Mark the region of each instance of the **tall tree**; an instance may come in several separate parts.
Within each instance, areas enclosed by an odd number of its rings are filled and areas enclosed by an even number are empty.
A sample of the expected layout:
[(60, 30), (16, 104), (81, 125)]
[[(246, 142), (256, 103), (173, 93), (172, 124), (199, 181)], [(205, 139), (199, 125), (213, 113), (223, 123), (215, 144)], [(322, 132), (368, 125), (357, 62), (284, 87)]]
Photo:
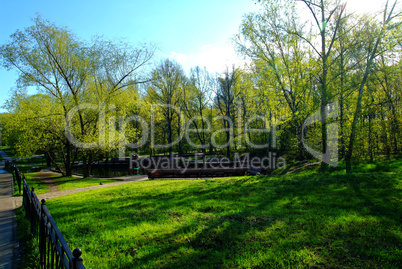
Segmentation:
[[(0, 55), (3, 66), (9, 69), (15, 68), (19, 72), (18, 87), (36, 86), (38, 90), (54, 99), (62, 108), (62, 113), (66, 121), (67, 130), (65, 144), (65, 175), (71, 175), (72, 161), (73, 152), (79, 149), (81, 153), (84, 168), (84, 177), (89, 175), (90, 167), (92, 160), (93, 148), (100, 146), (91, 142), (97, 137), (98, 123), (97, 113), (100, 108), (99, 103), (106, 102), (112, 95), (128, 86), (140, 82), (135, 78), (139, 68), (148, 63), (152, 56), (154, 48), (145, 46), (140, 49), (134, 49), (123, 44), (109, 42), (97, 43), (93, 45), (82, 42), (67, 28), (58, 26), (45, 20), (39, 16), (34, 19), (34, 25), (16, 33), (11, 36), (11, 42), (0, 47)], [(69, 118), (69, 114), (72, 109), (76, 109), (76, 114)], [(87, 103), (92, 103), (91, 109), (96, 110), (89, 113)], [(82, 143), (91, 144), (90, 149)], [(72, 136), (78, 139), (72, 141)]]
[(207, 118), (208, 109), (211, 104), (212, 86), (211, 87), (212, 80), (211, 76), (205, 68), (203, 69), (198, 66), (190, 70), (190, 77), (186, 86), (184, 94), (185, 102), (183, 102), (184, 107), (184, 111), (187, 117), (190, 121), (191, 126), (194, 126), (196, 131), (196, 136), (200, 144), (200, 146), (204, 154), (206, 153), (207, 143), (208, 138), (210, 135), (206, 128), (211, 126), (207, 125), (210, 123)]
[[(342, 4), (341, 0), (332, 1), (316, 0), (318, 1), (306, 0), (296, 0), (303, 2), (310, 12), (313, 19), (313, 23), (318, 34), (318, 41), (316, 44), (312, 41), (311, 37), (299, 32), (293, 32), (307, 42), (315, 52), (320, 62), (320, 72), (319, 76), (321, 127), (322, 150), (324, 154), (328, 147), (327, 120), (327, 115), (328, 105), (331, 100), (329, 100), (329, 87), (330, 81), (328, 77), (333, 60), (337, 57), (333, 55), (334, 51), (334, 45), (339, 36), (338, 34), (346, 4)], [(321, 167), (324, 171), (326, 169), (328, 160), (327, 162), (323, 161)]]
[(256, 71), (261, 79), (266, 81), (260, 85), (266, 87), (267, 95), (270, 88), (275, 89), (274, 94), (283, 99), (287, 106), (290, 113), (291, 120), (297, 139), (298, 159), (303, 158), (304, 152), (302, 141), (302, 123), (308, 112), (306, 104), (309, 94), (313, 87), (317, 83), (311, 81), (311, 75), (314, 71), (314, 67), (313, 62), (309, 60), (310, 56), (298, 34), (303, 30), (295, 8), (294, 3), (285, 1), (263, 1), (263, 8), (262, 12), (247, 15), (243, 21), (240, 28), (240, 33), (235, 37), (236, 46), (241, 53), (251, 58)]
[(232, 66), (232, 70), (230, 72), (228, 67), (221, 77), (218, 78), (218, 86), (216, 94), (216, 106), (219, 110), (223, 125), (226, 136), (226, 154), (229, 159), (231, 153), (231, 149), (233, 146), (233, 132), (235, 128), (236, 112), (236, 104), (238, 97), (239, 92), (237, 88), (238, 86), (237, 84), (239, 80), (240, 76), (240, 70)]
[(167, 139), (169, 154), (172, 154), (173, 150), (173, 134), (174, 128), (173, 124), (176, 117), (179, 123), (185, 123), (179, 120), (182, 116), (179, 107), (183, 99), (182, 89), (182, 85), (184, 77), (184, 73), (181, 66), (177, 63), (169, 59), (164, 59), (152, 73), (151, 87), (149, 87), (148, 94), (152, 102), (160, 107), (166, 121)]
[(356, 134), (358, 120), (361, 113), (361, 106), (367, 80), (372, 71), (372, 67), (380, 49), (384, 37), (392, 30), (400, 26), (400, 22), (393, 23), (394, 19), (401, 15), (396, 10), (397, 0), (395, 0), (393, 4), (389, 6), (389, 1), (387, 1), (385, 7), (381, 24), (376, 28), (377, 23), (369, 20), (362, 24), (363, 30), (359, 33), (364, 34), (364, 38), (359, 38), (362, 40), (363, 64), (364, 62), (363, 68), (364, 72), (360, 83), (356, 105), (356, 109), (354, 113), (349, 140), (349, 145), (345, 160), (346, 162), (346, 171), (351, 173), (351, 160), (353, 153)]

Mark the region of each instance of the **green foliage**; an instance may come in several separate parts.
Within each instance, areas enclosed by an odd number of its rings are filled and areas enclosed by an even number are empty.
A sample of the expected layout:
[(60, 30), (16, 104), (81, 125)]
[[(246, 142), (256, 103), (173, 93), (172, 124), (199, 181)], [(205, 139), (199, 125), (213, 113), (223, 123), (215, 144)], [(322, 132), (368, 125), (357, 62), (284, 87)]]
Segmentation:
[[(7, 108), (11, 114), (4, 116), (6, 136), (15, 147), (20, 156), (29, 156), (39, 150), (47, 152), (56, 166), (55, 158), (63, 158), (63, 170), (67, 175), (71, 175), (71, 168), (76, 158), (78, 151), (86, 169), (84, 174), (88, 173), (92, 160), (96, 154), (104, 154), (116, 148), (115, 139), (112, 135), (108, 141), (104, 134), (107, 130), (105, 124), (109, 116), (115, 116), (117, 109), (120, 115), (126, 113), (123, 109), (129, 107), (135, 100), (132, 94), (138, 84), (147, 79), (138, 72), (140, 67), (145, 67), (153, 55), (154, 47), (142, 44), (140, 48), (134, 48), (130, 45), (123, 42), (113, 42), (96, 37), (91, 43), (80, 41), (68, 28), (60, 27), (37, 16), (34, 20), (32, 26), (17, 32), (11, 36), (11, 42), (0, 47), (0, 56), (3, 67), (10, 69), (14, 68), (19, 70), (18, 89), (8, 103)], [(28, 86), (36, 86), (41, 93), (33, 96), (28, 96), (24, 90)], [(125, 90), (129, 93), (119, 94)]]
[[(402, 147), (400, 79), (401, 75), (400, 46), (402, 38), (400, 18), (390, 2), (383, 14), (383, 20), (367, 15), (352, 15), (336, 1), (276, 1), (258, 1), (262, 8), (257, 12), (245, 15), (234, 41), (239, 52), (250, 60), (244, 68), (234, 67), (213, 75), (198, 67), (186, 75), (181, 65), (167, 58), (147, 70), (155, 48), (144, 44), (136, 47), (121, 41), (109, 41), (97, 36), (90, 41), (82, 41), (68, 29), (47, 21), (39, 16), (33, 20), (33, 25), (12, 35), (10, 42), (0, 47), (1, 64), (5, 68), (19, 70), (18, 88), (5, 106), (9, 112), (0, 116), (3, 140), (10, 146), (15, 147), (17, 156), (28, 156), (39, 152), (46, 152), (54, 165), (70, 177), (73, 163), (79, 160), (83, 163), (84, 177), (89, 176), (90, 166), (94, 161), (128, 155), (127, 146), (144, 154), (154, 154), (170, 152), (188, 153), (202, 150), (232, 157), (234, 153), (278, 151), (290, 162), (312, 159), (305, 146), (323, 152), (327, 145), (333, 148), (337, 140), (340, 159), (371, 159), (400, 154)], [(331, 140), (327, 125), (338, 122), (338, 139)], [(340, 114), (335, 118), (327, 119), (330, 102)], [(26, 90), (28, 86), (38, 87), (38, 94), (29, 97)], [(303, 126), (306, 120), (317, 111), (314, 124)], [(311, 16), (307, 18), (299, 17), (299, 8), (304, 8)], [(154, 145), (164, 145), (181, 139), (176, 145), (159, 149)], [(71, 137), (77, 138), (74, 142), (66, 137), (66, 129)], [(269, 147), (259, 150), (253, 145), (265, 145)], [(247, 132), (251, 129), (264, 129), (264, 132)], [(190, 130), (189, 141), (182, 135)], [(133, 116), (140, 116), (144, 122)], [(232, 145), (224, 146), (230, 140)]]

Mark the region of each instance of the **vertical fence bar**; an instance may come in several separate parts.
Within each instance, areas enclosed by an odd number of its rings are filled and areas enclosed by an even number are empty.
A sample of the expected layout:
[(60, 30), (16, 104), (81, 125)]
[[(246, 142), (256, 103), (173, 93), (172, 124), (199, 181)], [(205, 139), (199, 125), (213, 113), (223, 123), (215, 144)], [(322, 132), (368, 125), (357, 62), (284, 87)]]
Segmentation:
[(29, 213), (31, 220), (31, 232), (34, 238), (36, 235), (36, 226), (37, 212), (35, 207), (34, 194), (34, 187), (32, 187), (31, 192), (31, 197), (29, 197), (30, 204), (29, 209)]
[(55, 268), (55, 255), (56, 247), (54, 243), (51, 247), (51, 259), (50, 268)]
[(19, 192), (20, 194), (21, 192), (21, 174), (17, 166), (16, 167), (16, 175), (17, 181)]
[(39, 224), (39, 241), (40, 261), (40, 267), (41, 269), (45, 269), (46, 267), (46, 224), (44, 210), (43, 210), (46, 205), (46, 201), (42, 198), (41, 205), (40, 215)]
[(28, 212), (28, 206), (27, 204), (29, 200), (27, 197), (28, 193), (26, 187), (27, 189), (26, 183), (25, 185), (25, 181), (24, 179), (23, 190), (23, 205), (24, 207), (25, 213), (26, 215), (30, 214)]

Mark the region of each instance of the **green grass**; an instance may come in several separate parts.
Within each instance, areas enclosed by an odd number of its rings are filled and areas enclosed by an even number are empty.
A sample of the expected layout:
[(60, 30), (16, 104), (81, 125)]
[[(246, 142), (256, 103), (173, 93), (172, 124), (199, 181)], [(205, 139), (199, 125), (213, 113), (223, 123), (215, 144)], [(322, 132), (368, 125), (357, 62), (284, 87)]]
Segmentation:
[(398, 268), (402, 262), (402, 176), (388, 165), (389, 172), (364, 172), (346, 175), (342, 171), (320, 174), (313, 171), (305, 171), (295, 174), (269, 177), (265, 176), (195, 180), (163, 180), (140, 182), (80, 193), (52, 199), (47, 202), (49, 209), (72, 248), (81, 247), (86, 268), (308, 268), (312, 267), (335, 268)]
[[(42, 181), (44, 180), (38, 179), (35, 177), (41, 172), (35, 172), (33, 173), (24, 173), (26, 181), (30, 187), (31, 188), (33, 187), (35, 191), (36, 194), (43, 194), (49, 191), (49, 186)], [(14, 186), (14, 196), (18, 196), (22, 195), (22, 185), (21, 188), (21, 194), (15, 181)]]
[[(71, 189), (87, 187), (98, 185), (101, 183), (106, 184), (116, 182), (119, 180), (106, 179), (86, 178), (64, 177), (57, 174), (52, 174), (51, 178), (54, 182), (57, 187), (57, 191), (69, 190)], [(24, 173), (27, 182), (30, 187), (34, 187), (36, 194), (42, 194), (46, 193), (50, 190), (49, 185), (45, 183), (43, 179), (38, 179), (37, 177), (41, 172), (34, 172), (32, 173)], [(19, 192), (17, 184), (14, 184), (14, 195), (17, 196), (22, 195), (22, 191), (20, 194)]]
[(16, 209), (16, 220), (18, 224), (17, 228), (17, 232), (18, 238), (20, 243), (19, 248), (21, 256), (20, 262), (17, 268), (26, 269), (34, 269), (39, 268), (39, 245), (37, 240), (31, 236), (30, 231), (30, 223), (28, 219), (25, 214), (23, 207), (19, 207), (21, 208)]
[(100, 185), (100, 183), (105, 184), (116, 182), (120, 181), (118, 180), (108, 179), (88, 178), (63, 177), (56, 177), (54, 178), (56, 186), (58, 187), (58, 191), (67, 190), (71, 189), (88, 187), (98, 185)]

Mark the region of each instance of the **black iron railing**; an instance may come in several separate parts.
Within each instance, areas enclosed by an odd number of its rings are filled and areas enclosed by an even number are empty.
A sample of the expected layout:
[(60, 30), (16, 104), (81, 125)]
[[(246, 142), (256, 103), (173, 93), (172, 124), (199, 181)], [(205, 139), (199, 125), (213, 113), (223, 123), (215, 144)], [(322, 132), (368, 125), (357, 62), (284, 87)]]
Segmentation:
[(8, 168), (12, 170), (13, 177), (14, 183), (15, 184), (17, 184), (19, 189), (19, 193), (21, 193), (22, 187), (22, 178), (23, 178), (18, 168), (14, 163), (7, 160), (5, 162), (5, 166), (6, 170)]
[(51, 268), (82, 269), (85, 269), (81, 255), (82, 254), (81, 250), (77, 248), (72, 251), (66, 242), (62, 234), (48, 210), (44, 198), (40, 203), (33, 187), (31, 190), (29, 186), (23, 178), (23, 205), (27, 216), (30, 220), (31, 226), (31, 232), (34, 237), (38, 238), (39, 242), (40, 262), (40, 269)]

